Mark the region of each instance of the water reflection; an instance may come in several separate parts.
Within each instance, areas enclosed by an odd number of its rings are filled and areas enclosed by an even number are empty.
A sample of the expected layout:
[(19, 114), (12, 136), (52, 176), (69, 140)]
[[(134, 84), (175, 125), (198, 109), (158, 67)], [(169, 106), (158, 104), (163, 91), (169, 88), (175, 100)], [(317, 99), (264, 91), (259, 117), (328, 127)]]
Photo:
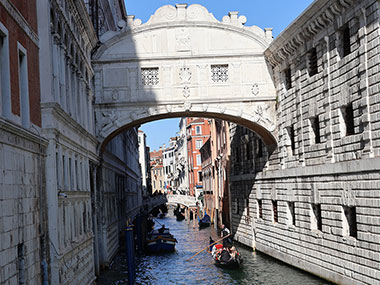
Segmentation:
[[(237, 270), (229, 270), (216, 267), (210, 255), (205, 251), (196, 256), (189, 261), (185, 261), (200, 250), (208, 245), (210, 235), (215, 241), (217, 238), (216, 232), (211, 228), (199, 230), (192, 220), (190, 225), (185, 221), (177, 222), (172, 215), (163, 219), (157, 219), (158, 222), (166, 225), (178, 241), (176, 248), (176, 252), (162, 255), (143, 255), (137, 258), (137, 267), (136, 284), (254, 284), (303, 284), (307, 285), (318, 284), (330, 284), (325, 281), (293, 268), (257, 252), (253, 252), (249, 249), (238, 245), (237, 247), (244, 259), (242, 268)], [(125, 254), (121, 251), (112, 265), (111, 269), (103, 272), (97, 284), (127, 284), (127, 267)], [(160, 225), (156, 223), (158, 229)]]

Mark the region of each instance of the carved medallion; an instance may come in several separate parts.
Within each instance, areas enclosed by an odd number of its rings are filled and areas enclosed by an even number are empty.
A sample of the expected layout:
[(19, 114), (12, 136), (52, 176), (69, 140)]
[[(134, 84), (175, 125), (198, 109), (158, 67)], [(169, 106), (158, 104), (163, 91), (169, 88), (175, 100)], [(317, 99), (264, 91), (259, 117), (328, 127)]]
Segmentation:
[(251, 88), (251, 91), (254, 96), (258, 95), (259, 93), (259, 85), (256, 83), (254, 83)]
[(176, 34), (176, 51), (189, 51), (190, 49), (190, 36), (189, 32), (185, 29), (180, 29)]
[(120, 97), (119, 93), (117, 89), (114, 89), (112, 92), (112, 98), (114, 101), (118, 101)]
[(186, 67), (182, 67), (181, 69), (180, 67), (179, 79), (180, 77), (181, 84), (190, 84), (190, 79), (191, 81), (192, 74), (190, 70), (190, 68)]

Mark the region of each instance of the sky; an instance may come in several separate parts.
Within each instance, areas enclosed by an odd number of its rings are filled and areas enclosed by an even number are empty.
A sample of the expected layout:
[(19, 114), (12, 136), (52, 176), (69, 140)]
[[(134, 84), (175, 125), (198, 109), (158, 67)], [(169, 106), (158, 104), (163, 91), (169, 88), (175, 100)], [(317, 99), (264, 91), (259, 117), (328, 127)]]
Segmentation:
[[(221, 21), (224, 15), (228, 15), (229, 11), (238, 11), (240, 15), (246, 16), (247, 20), (246, 26), (256, 25), (263, 29), (266, 28), (273, 28), (273, 36), (276, 37), (313, 2), (310, 0), (219, 0), (178, 1), (167, 0), (125, 0), (127, 15), (134, 15), (144, 23), (148, 21), (151, 15), (160, 7), (166, 5), (175, 5), (176, 3), (199, 4), (205, 6), (214, 16), (217, 20)], [(175, 136), (178, 129), (179, 119), (168, 119), (153, 122), (142, 125), (141, 128), (147, 135), (147, 143), (151, 150), (157, 149), (164, 143), (168, 145), (169, 138)]]

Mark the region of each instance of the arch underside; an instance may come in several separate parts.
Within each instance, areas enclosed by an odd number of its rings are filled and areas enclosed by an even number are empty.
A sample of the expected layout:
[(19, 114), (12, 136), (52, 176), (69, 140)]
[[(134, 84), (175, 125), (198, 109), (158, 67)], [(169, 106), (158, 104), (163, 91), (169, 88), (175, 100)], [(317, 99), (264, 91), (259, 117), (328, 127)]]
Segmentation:
[[(275, 126), (265, 123), (265, 118), (261, 117), (257, 117), (253, 120), (250, 118), (246, 118), (243, 116), (238, 116), (226, 113), (201, 111), (195, 111), (184, 110), (186, 111), (168, 112), (152, 114), (147, 113), (132, 120), (128, 116), (124, 123), (118, 122), (114, 122), (108, 127), (107, 131), (98, 137), (101, 143), (100, 150), (102, 152), (109, 141), (120, 133), (132, 127), (137, 127), (143, 124), (154, 121), (171, 118), (186, 117), (199, 117), (219, 119), (231, 122), (245, 127), (253, 131), (261, 137), (267, 148), (269, 153), (271, 153), (276, 149), (277, 145), (276, 137), (274, 136), (275, 132)], [(273, 105), (276, 102), (272, 102)], [(271, 131), (268, 130), (269, 127)]]

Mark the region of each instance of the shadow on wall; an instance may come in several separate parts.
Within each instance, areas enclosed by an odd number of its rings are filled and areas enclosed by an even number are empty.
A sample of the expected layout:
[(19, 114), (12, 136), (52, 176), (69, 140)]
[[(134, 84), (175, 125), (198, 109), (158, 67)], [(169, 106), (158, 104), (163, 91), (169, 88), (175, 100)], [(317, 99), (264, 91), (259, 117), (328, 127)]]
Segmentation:
[(252, 200), (258, 198), (254, 188), (256, 175), (264, 170), (267, 166), (270, 155), (267, 150), (265, 145), (258, 135), (252, 131), (242, 126), (236, 125), (232, 125), (231, 130), (231, 147), (230, 174), (229, 178), (230, 182), (230, 191), (232, 230), (235, 236), (234, 239), (247, 245), (252, 245), (252, 240), (255, 236), (254, 219), (263, 214), (260, 205), (252, 206)]

